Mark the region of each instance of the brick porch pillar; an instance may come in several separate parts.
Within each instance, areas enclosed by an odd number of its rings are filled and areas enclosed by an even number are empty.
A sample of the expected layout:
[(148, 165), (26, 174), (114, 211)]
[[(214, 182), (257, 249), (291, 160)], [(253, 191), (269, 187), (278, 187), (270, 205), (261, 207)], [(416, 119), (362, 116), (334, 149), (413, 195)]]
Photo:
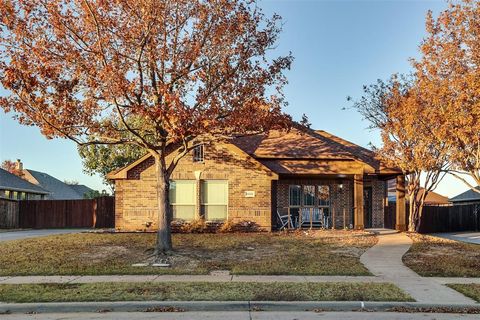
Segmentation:
[(204, 218), (201, 213), (201, 177), (202, 171), (196, 171), (194, 172), (196, 180), (196, 185), (195, 212), (195, 220), (199, 220)]
[(406, 217), (405, 193), (405, 175), (401, 175), (396, 177), (396, 222), (395, 229), (401, 231), (407, 231), (406, 221)]
[(354, 229), (364, 229), (364, 200), (363, 175), (354, 175), (354, 224), (355, 222)]

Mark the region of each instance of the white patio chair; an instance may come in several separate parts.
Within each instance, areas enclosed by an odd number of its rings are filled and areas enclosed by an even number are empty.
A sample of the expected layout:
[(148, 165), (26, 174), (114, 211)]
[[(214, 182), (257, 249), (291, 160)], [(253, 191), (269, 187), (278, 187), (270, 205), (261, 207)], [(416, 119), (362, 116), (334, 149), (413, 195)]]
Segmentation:
[(278, 209), (277, 210), (277, 216), (279, 220), (281, 225), (279, 229), (279, 230), (283, 230), (284, 229), (288, 226), (289, 222), (289, 218), (288, 214), (286, 215), (281, 215)]

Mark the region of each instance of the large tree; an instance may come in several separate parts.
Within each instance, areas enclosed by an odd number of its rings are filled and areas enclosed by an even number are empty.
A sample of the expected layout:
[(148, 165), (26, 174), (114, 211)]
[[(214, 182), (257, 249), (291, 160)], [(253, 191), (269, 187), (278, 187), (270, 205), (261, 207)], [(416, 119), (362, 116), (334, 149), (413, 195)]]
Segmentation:
[[(449, 149), (450, 159), (452, 163), (451, 174), (467, 184), (473, 191), (480, 192), (476, 187), (480, 182), (480, 1), (464, 0), (462, 1), (450, 1), (449, 8), (434, 18), (431, 12), (428, 13), (426, 22), (427, 36), (420, 46), (422, 57), (414, 62), (418, 84), (422, 87), (422, 94), (426, 96), (435, 111), (436, 115), (430, 119), (436, 126), (434, 134), (439, 143), (446, 143)], [(463, 175), (468, 174), (476, 182), (472, 185)]]
[(434, 190), (443, 177), (449, 165), (447, 148), (445, 143), (439, 143), (432, 133), (436, 128), (435, 118), (436, 112), (425, 98), (420, 87), (414, 78), (402, 76), (394, 76), (387, 81), (379, 81), (375, 84), (364, 87), (364, 95), (353, 105), (371, 124), (371, 128), (381, 130), (382, 148), (374, 148), (375, 152), (388, 164), (400, 168), (406, 177), (409, 205), (409, 231), (418, 231), (421, 221), (425, 199), (429, 192)]
[(81, 145), (116, 145), (125, 144), (139, 146), (154, 157), (158, 184), (158, 236), (156, 254), (172, 250), (170, 227), (172, 216), (168, 194), (170, 177), (180, 159), (193, 149), (199, 136), (222, 137), (269, 130), (273, 127), (288, 124), (290, 118), (281, 112), (285, 103), (282, 92), (286, 79), (283, 72), (291, 66), (291, 55), (271, 59), (269, 50), (275, 47), (281, 28), (280, 16), (266, 17), (256, 5), (256, 1), (238, 0), (0, 0), (1, 25), (0, 48), (0, 77), (2, 85), (11, 93), (0, 100), (0, 106), (6, 111), (14, 111), (21, 124), (39, 126), (42, 133), (49, 138), (68, 138)]

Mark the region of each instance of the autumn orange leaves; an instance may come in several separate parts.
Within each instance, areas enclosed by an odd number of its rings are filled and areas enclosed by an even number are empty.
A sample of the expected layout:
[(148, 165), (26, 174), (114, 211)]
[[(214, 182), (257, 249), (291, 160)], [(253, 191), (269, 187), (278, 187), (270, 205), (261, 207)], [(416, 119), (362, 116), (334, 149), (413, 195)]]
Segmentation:
[[(464, 178), (466, 173), (471, 176), (477, 185), (480, 185), (480, 1), (465, 0), (451, 3), (449, 7), (436, 18), (429, 11), (426, 21), (427, 36), (420, 45), (421, 55), (420, 59), (411, 61), (415, 72), (408, 76), (393, 75), (388, 81), (380, 81), (376, 84), (365, 87), (364, 96), (355, 103), (355, 107), (371, 122), (372, 126), (381, 129), (383, 147), (377, 151), (384, 159), (401, 168), (407, 175), (410, 200), (410, 231), (418, 229), (424, 199), (429, 191), (433, 190), (446, 172), (450, 173), (465, 182), (473, 189), (474, 185)], [(427, 191), (417, 198), (420, 187)]]

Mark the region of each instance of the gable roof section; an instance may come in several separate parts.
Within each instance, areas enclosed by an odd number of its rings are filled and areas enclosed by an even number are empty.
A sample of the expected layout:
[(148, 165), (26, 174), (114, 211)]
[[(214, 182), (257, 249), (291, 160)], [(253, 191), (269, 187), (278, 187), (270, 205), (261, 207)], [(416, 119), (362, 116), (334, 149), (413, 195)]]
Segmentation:
[(24, 192), (39, 194), (48, 194), (49, 192), (41, 187), (27, 181), (5, 170), (0, 168), (0, 189), (10, 190)]
[(27, 176), (28, 180), (28, 174), (36, 180), (41, 187), (49, 191), (49, 198), (53, 199), (64, 200), (72, 200), (83, 199), (83, 197), (67, 184), (43, 172), (36, 171), (28, 169), (25, 169), (24, 172)]
[[(151, 159), (152, 155), (148, 153), (142, 157), (128, 165), (122, 168), (117, 169), (107, 174), (106, 178), (112, 180), (123, 179), (129, 179), (131, 175), (130, 172), (133, 171), (142, 171), (154, 164)], [(233, 152), (239, 152), (247, 156), (255, 161), (258, 165), (260, 167), (270, 172), (275, 175), (276, 173), (259, 161), (255, 159), (250, 155), (240, 148), (234, 144), (229, 143), (225, 143), (226, 148)], [(138, 172), (132, 174), (138, 176)]]
[[(468, 190), (450, 199), (451, 202), (461, 202), (476, 201), (480, 201), (480, 193), (475, 191), (471, 189)], [(480, 186), (477, 186), (476, 189), (479, 190), (480, 190)]]

